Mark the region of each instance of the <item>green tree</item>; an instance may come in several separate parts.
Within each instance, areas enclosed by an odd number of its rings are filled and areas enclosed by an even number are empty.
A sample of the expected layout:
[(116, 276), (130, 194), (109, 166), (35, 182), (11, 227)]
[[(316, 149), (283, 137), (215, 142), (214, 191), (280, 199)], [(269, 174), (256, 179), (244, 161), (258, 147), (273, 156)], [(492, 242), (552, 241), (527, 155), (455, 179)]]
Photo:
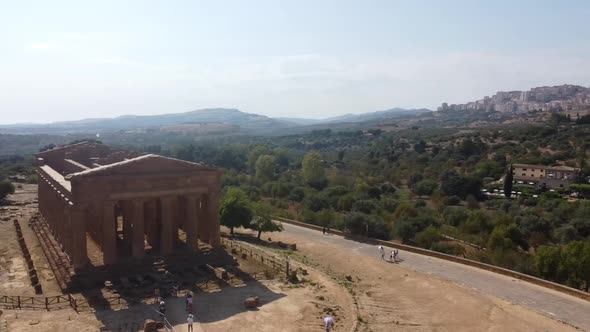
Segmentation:
[(264, 182), (269, 181), (273, 179), (275, 175), (275, 168), (276, 166), (274, 157), (270, 155), (260, 155), (257, 160), (255, 165), (256, 173), (257, 178)]
[(420, 196), (428, 196), (432, 194), (434, 190), (438, 187), (438, 183), (437, 182), (430, 179), (426, 179), (418, 182), (414, 185), (413, 189), (414, 193), (415, 193)]
[(273, 221), (271, 215), (273, 210), (269, 206), (263, 203), (258, 203), (253, 205), (253, 217), (249, 225), (249, 228), (257, 231), (257, 239), (261, 240), (260, 239), (262, 232), (279, 232), (283, 231), (283, 227), (281, 223)]
[(344, 225), (352, 234), (369, 236), (370, 237), (384, 240), (388, 240), (390, 231), (388, 226), (382, 218), (374, 215), (370, 215), (358, 212), (353, 212), (346, 215), (343, 220)]
[(566, 246), (563, 252), (564, 265), (568, 273), (568, 284), (574, 287), (583, 287), (586, 293), (590, 287), (590, 241), (574, 241)]
[(561, 247), (551, 246), (540, 246), (537, 251), (534, 257), (533, 264), (535, 270), (538, 275), (545, 279), (546, 279), (558, 282), (563, 282), (563, 276), (562, 253)]
[(286, 169), (289, 167), (289, 163), (290, 163), (288, 154), (286, 149), (282, 148), (280, 148), (274, 150), (275, 157), (277, 166), (281, 169)]
[(15, 189), (14, 185), (9, 181), (7, 180), (3, 180), (1, 181), (0, 182), (0, 200), (5, 198), (7, 195), (12, 194), (14, 193)]
[(419, 246), (427, 249), (431, 249), (435, 244), (441, 240), (441, 236), (439, 232), (435, 227), (431, 225), (422, 231), (416, 234), (416, 242)]
[(435, 223), (434, 218), (427, 214), (423, 213), (413, 217), (407, 216), (395, 221), (394, 228), (394, 234), (400, 238), (401, 238), (404, 243), (414, 238), (415, 235)]
[(184, 160), (189, 161), (194, 161), (195, 159), (195, 146), (191, 144), (181, 144), (183, 145), (178, 145), (173, 147), (172, 150), (172, 156), (175, 158)]
[(241, 227), (248, 228), (252, 219), (253, 214), (247, 195), (240, 189), (235, 187), (231, 187), (222, 199), (220, 209), (220, 223), (230, 229), (230, 233), (233, 235), (235, 227)]
[(476, 196), (480, 195), (480, 191), (482, 186), (482, 179), (472, 176), (466, 176), (460, 175), (453, 171), (445, 173), (442, 179), (441, 188), (442, 192), (448, 196), (458, 196), (464, 198), (470, 194)]
[(352, 210), (368, 214), (370, 214), (378, 208), (376, 201), (372, 200), (357, 200), (357, 201), (353, 203)]
[(513, 170), (512, 164), (507, 170), (507, 172), (504, 178), (504, 193), (505, 197), (510, 198), (512, 194), (513, 180)]
[(252, 172), (249, 174), (255, 173), (256, 169), (255, 167), (258, 160), (259, 156), (264, 155), (270, 155), (271, 153), (267, 146), (263, 145), (257, 145), (253, 147), (248, 155), (248, 168), (249, 172)]
[(321, 155), (317, 152), (310, 152), (304, 156), (302, 163), (302, 169), (303, 177), (306, 183), (315, 188), (322, 189), (326, 184), (326, 177), (324, 168), (322, 164)]
[(424, 153), (426, 150), (426, 142), (422, 140), (421, 140), (414, 145), (414, 150), (418, 153)]

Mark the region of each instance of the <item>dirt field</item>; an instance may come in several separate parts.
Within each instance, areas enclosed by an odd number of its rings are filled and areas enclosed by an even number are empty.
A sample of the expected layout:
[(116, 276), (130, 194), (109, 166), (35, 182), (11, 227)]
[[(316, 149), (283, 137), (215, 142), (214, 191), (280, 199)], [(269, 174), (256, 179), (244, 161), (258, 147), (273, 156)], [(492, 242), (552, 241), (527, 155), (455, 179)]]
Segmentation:
[(21, 249), (18, 244), (13, 220), (18, 219), (24, 238), (38, 273), (44, 294), (59, 294), (60, 291), (35, 235), (27, 224), (29, 219), (37, 210), (37, 186), (30, 184), (21, 184), (15, 183), (15, 193), (7, 198), (14, 203), (8, 206), (0, 206), (0, 295), (34, 295), (35, 293), (28, 276), (26, 264)]
[[(216, 332), (227, 331), (308, 331), (321, 330), (321, 311), (326, 307), (338, 307), (332, 303), (318, 300), (318, 294), (327, 294), (325, 287), (290, 287), (279, 281), (264, 281), (243, 287), (225, 288), (218, 292), (197, 294), (195, 298), (194, 313), (200, 324), (195, 330)], [(157, 319), (156, 304), (133, 306), (127, 309), (112, 311), (99, 311), (95, 313), (77, 313), (70, 309), (51, 311), (20, 311), (5, 310), (0, 319), (0, 328), (4, 323), (8, 331), (25, 332), (35, 330), (51, 332), (104, 331), (142, 331), (144, 319)], [(186, 331), (186, 317), (183, 298), (168, 298), (167, 303), (167, 318), (178, 331)], [(262, 304), (257, 310), (245, 310), (242, 302), (244, 298), (254, 295), (259, 296)], [(346, 331), (342, 327), (338, 330)]]
[(352, 281), (348, 283), (354, 292), (359, 311), (359, 331), (392, 331), (574, 331), (574, 328), (522, 307), (459, 286), (455, 284), (404, 268), (403, 265), (397, 265), (367, 258), (351, 251), (338, 250), (333, 247), (312, 242), (303, 237), (287, 233), (271, 233), (263, 238), (272, 237), (272, 241), (281, 241), (287, 243), (296, 243), (298, 249), (295, 256), (308, 262), (338, 279), (342, 280), (349, 275)]

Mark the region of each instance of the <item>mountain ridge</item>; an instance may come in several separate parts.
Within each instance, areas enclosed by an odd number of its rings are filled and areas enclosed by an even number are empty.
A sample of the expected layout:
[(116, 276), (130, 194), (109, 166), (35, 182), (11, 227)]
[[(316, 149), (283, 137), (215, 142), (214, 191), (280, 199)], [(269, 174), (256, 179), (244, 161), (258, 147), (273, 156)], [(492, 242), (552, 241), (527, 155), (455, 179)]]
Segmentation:
[(357, 114), (346, 114), (339, 116), (322, 119), (288, 118), (275, 118), (253, 113), (244, 112), (234, 108), (206, 108), (186, 112), (151, 115), (123, 115), (111, 118), (89, 118), (77, 120), (60, 121), (44, 124), (16, 124), (0, 125), (0, 131), (7, 133), (62, 133), (89, 132), (158, 128), (172, 125), (193, 124), (202, 124), (219, 123), (239, 127), (242, 132), (266, 132), (279, 129), (321, 124), (331, 124), (339, 122), (360, 122), (373, 120), (381, 118), (385, 119), (419, 114), (432, 111), (424, 109), (409, 110), (400, 108), (394, 108), (387, 110)]

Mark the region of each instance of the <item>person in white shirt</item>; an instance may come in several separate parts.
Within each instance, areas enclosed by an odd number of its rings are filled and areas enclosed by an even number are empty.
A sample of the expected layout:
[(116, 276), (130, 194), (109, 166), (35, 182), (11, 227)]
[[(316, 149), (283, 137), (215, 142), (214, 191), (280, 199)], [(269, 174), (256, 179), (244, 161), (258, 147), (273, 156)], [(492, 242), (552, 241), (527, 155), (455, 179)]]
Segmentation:
[(378, 248), (379, 248), (381, 255), (382, 260), (386, 260), (384, 259), (384, 255), (385, 255), (383, 246), (380, 245)]
[(193, 327), (194, 319), (192, 312), (191, 314), (189, 314), (187, 319), (188, 331), (191, 332), (193, 331)]
[(333, 317), (329, 316), (328, 316), (324, 318), (324, 320), (326, 332), (330, 332), (331, 330), (334, 326), (334, 321)]

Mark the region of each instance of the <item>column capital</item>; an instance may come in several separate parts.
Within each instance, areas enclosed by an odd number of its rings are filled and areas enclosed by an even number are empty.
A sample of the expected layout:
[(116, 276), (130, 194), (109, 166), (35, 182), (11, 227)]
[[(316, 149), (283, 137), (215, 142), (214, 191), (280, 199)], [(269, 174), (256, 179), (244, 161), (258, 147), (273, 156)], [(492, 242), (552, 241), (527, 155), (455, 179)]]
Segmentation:
[(132, 204), (133, 202), (134, 207), (137, 207), (144, 204), (146, 200), (143, 198), (134, 198), (136, 199), (132, 199)]
[(220, 191), (216, 190), (214, 191), (210, 191), (204, 196), (206, 196), (211, 199), (216, 199), (220, 197)]

